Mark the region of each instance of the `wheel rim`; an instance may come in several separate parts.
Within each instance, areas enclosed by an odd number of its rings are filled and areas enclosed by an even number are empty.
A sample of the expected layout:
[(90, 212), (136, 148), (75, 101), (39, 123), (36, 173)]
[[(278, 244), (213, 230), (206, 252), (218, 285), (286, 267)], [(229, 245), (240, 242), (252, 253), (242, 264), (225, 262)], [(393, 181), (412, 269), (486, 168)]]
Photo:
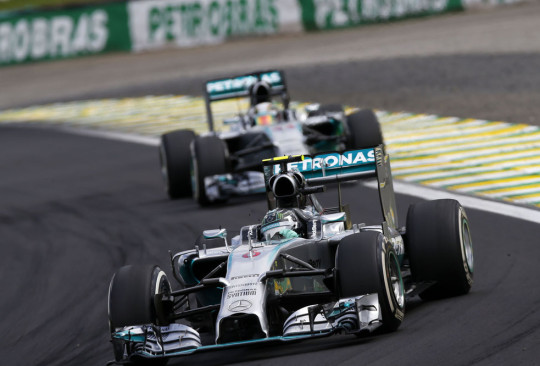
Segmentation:
[(404, 285), (402, 279), (401, 272), (399, 266), (398, 260), (395, 254), (391, 252), (390, 257), (390, 266), (389, 270), (390, 274), (391, 286), (394, 297), (399, 307), (403, 309), (405, 302)]
[(469, 228), (468, 221), (465, 219), (463, 219), (462, 224), (462, 248), (466, 264), (470, 272), (472, 273), (474, 269), (474, 258), (473, 254), (472, 241)]
[(113, 324), (111, 321), (111, 292), (115, 276), (117, 275), (115, 274), (114, 274), (109, 285), (108, 296), (107, 312), (108, 314), (108, 322), (111, 335), (114, 331)]
[(157, 325), (168, 325), (162, 322), (167, 318), (167, 314), (163, 313), (159, 311), (161, 309), (157, 306), (156, 299), (157, 294), (169, 294), (171, 291), (170, 283), (167, 279), (165, 272), (161, 270), (159, 270), (154, 280), (155, 281), (153, 294), (151, 292), (151, 300), (153, 303), (153, 307), (155, 314), (155, 320)]

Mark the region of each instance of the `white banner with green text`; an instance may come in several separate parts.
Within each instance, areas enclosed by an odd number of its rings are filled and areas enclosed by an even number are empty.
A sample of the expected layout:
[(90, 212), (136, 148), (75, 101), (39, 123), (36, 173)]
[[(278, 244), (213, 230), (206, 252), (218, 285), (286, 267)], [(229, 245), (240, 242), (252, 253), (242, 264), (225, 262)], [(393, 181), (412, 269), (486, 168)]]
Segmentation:
[(174, 45), (183, 47), (224, 42), (227, 38), (251, 35), (272, 34), (302, 30), (300, 19), (300, 7), (297, 0), (149, 0), (128, 3), (128, 10), (133, 50), (138, 51), (159, 48), (168, 45)]

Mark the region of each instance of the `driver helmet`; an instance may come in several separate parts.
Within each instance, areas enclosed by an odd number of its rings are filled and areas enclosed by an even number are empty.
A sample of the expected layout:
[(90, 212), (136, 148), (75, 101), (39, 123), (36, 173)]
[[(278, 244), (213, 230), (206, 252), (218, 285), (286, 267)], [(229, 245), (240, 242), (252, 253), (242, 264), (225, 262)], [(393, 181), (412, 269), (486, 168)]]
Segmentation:
[(298, 237), (297, 231), (300, 227), (299, 221), (295, 214), (292, 210), (282, 209), (278, 209), (270, 210), (265, 216), (261, 224), (261, 232), (266, 241), (294, 238)]
[(264, 81), (258, 81), (252, 85), (250, 91), (250, 97), (251, 107), (261, 103), (266, 103), (271, 102), (271, 88), (270, 84)]

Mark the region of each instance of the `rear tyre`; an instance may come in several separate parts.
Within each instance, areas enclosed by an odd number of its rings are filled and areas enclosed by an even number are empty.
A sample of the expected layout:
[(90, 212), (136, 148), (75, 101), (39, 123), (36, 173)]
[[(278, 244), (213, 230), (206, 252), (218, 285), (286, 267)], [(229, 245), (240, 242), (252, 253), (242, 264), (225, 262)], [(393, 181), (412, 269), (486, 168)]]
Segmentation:
[(165, 183), (166, 191), (171, 199), (181, 198), (190, 196), (192, 193), (190, 177), (190, 145), (196, 136), (194, 132), (190, 130), (180, 130), (170, 132), (161, 136), (161, 140), (159, 148), (161, 171)]
[(337, 287), (340, 298), (352, 297), (377, 292), (383, 320), (382, 331), (394, 331), (399, 327), (403, 319), (405, 310), (405, 300), (404, 287), (397, 255), (391, 244), (384, 237), (380, 232), (360, 232), (343, 238), (338, 247), (336, 257), (337, 279)]
[(355, 112), (347, 116), (347, 123), (349, 131), (349, 135), (347, 141), (347, 149), (360, 149), (374, 147), (384, 143), (379, 121), (377, 117), (373, 111), (368, 109)]
[(210, 135), (196, 138), (193, 143), (192, 148), (192, 160), (191, 164), (192, 168), (191, 172), (193, 195), (194, 199), (201, 205), (210, 205), (208, 204), (223, 202), (223, 200), (211, 200), (208, 196), (205, 184), (205, 177), (216, 175), (224, 174), (228, 172), (227, 165), (228, 153), (224, 142), (215, 135)]
[(437, 283), (421, 293), (420, 297), (427, 300), (459, 295), (468, 293), (473, 283), (474, 263), (472, 243), (469, 224), (465, 211), (458, 201), (449, 199), (443, 199), (418, 203), (410, 206), (407, 214), (406, 235), (406, 243), (413, 280), (417, 282), (432, 281)]

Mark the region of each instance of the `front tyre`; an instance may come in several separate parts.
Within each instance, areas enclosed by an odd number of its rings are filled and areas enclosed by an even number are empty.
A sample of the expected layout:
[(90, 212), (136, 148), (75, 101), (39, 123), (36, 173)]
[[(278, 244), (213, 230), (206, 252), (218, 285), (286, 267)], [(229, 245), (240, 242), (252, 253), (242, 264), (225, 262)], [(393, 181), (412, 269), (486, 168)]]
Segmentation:
[[(108, 315), (111, 334), (118, 328), (129, 326), (152, 324), (159, 325), (169, 325), (168, 314), (161, 303), (161, 295), (171, 292), (171, 287), (166, 275), (158, 266), (135, 266), (129, 265), (120, 268), (112, 277), (109, 289), (108, 300)], [(113, 341), (113, 348), (117, 362), (124, 357), (126, 344)]]
[(353, 234), (342, 239), (338, 247), (336, 255), (337, 283), (337, 289), (340, 298), (353, 297), (377, 292), (382, 316), (382, 331), (394, 331), (399, 327), (403, 319), (405, 310), (405, 300), (404, 287), (397, 255), (391, 243), (379, 232), (362, 232)]
[(109, 318), (111, 330), (122, 327), (127, 326), (150, 324), (163, 325), (168, 325), (167, 314), (163, 314), (163, 308), (157, 295), (170, 293), (171, 287), (166, 275), (158, 266), (137, 266), (129, 265), (120, 268), (115, 274), (111, 280), (108, 299), (109, 305)]
[(420, 282), (425, 281), (429, 282), (433, 281), (436, 284), (420, 294), (422, 299), (433, 299), (465, 294), (469, 292), (473, 282), (474, 266), (473, 250), (468, 218), (464, 209), (457, 200), (444, 199), (418, 203), (410, 206), (407, 214), (406, 235), (406, 249), (408, 253), (412, 276), (415, 281)]

